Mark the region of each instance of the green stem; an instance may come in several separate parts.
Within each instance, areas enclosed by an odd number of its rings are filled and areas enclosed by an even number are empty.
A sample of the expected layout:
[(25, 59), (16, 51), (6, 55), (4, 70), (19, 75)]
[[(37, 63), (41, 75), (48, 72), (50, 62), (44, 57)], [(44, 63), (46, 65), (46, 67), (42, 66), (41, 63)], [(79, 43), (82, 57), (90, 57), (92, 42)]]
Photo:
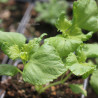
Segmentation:
[(18, 70), (22, 75), (23, 72), (22, 71), (18, 69)]
[(41, 89), (39, 93), (45, 92), (44, 91), (52, 86), (53, 86), (57, 85), (62, 84), (66, 81), (67, 81), (67, 79), (71, 76), (72, 72), (70, 72), (66, 77), (65, 79), (64, 77), (64, 79), (51, 84), (47, 86), (42, 89)]
[(66, 72), (61, 76), (61, 80), (63, 80), (64, 77)]
[(53, 83), (41, 89), (39, 93), (45, 92), (44, 91), (52, 86), (56, 85), (61, 84), (61, 81), (59, 81), (54, 83)]
[(62, 82), (63, 84), (66, 80), (67, 82), (67, 80), (72, 74), (72, 72), (71, 72), (66, 76), (67, 77), (63, 79)]

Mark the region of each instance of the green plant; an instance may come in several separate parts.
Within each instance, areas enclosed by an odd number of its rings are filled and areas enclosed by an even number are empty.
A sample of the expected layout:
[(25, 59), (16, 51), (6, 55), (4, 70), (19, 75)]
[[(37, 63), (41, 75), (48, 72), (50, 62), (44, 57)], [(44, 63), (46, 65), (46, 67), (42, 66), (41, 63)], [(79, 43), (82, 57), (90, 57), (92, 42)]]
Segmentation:
[(5, 3), (9, 1), (7, 0), (0, 0), (1, 3)]
[[(0, 26), (0, 31), (4, 31), (4, 28)], [(0, 25), (1, 25), (3, 20), (1, 18), (0, 21)]]
[[(16, 67), (9, 65), (5, 64), (1, 64), (0, 67), (0, 75), (9, 75), (13, 76), (17, 74), (19, 72), (23, 75), (23, 80), (32, 84), (35, 85), (37, 91), (40, 93), (44, 92), (47, 88), (51, 87), (51, 86), (65, 83), (72, 74), (77, 75), (75, 76), (80, 76), (84, 79), (86, 78), (96, 70), (96, 65), (90, 62), (86, 62), (87, 58), (94, 58), (98, 57), (98, 45), (97, 43), (91, 44), (83, 43), (86, 41), (90, 38), (91, 38), (94, 32), (98, 31), (98, 24), (97, 19), (98, 15), (97, 10), (97, 5), (95, 1), (93, 0), (79, 0), (74, 2), (73, 7), (73, 17), (72, 21), (67, 20), (65, 16), (65, 13), (62, 13), (57, 21), (56, 26), (58, 30), (62, 32), (62, 34), (52, 37), (45, 39), (44, 44), (40, 46), (40, 43), (42, 39), (45, 34), (38, 38), (36, 38), (32, 40), (30, 40), (28, 44), (25, 43), (26, 39), (23, 35), (16, 33), (9, 32), (9, 33), (4, 32), (0, 32), (0, 46), (4, 53), (14, 60), (18, 58), (22, 59), (24, 65), (24, 69), (23, 72), (21, 71)], [(73, 92), (77, 93), (81, 93), (85, 95), (86, 97), (87, 93), (80, 84), (66, 84), (71, 88)], [(61, 76), (61, 80), (50, 84), (45, 86), (45, 87), (42, 85), (48, 83), (59, 77), (60, 76)], [(90, 31), (89, 33), (85, 34), (83, 34), (82, 29)], [(64, 76), (67, 71), (71, 71), (70, 72), (65, 78)]]
[(35, 8), (35, 9), (39, 14), (37, 18), (36, 19), (37, 22), (42, 21), (46, 22), (47, 23), (51, 23), (49, 24), (55, 25), (55, 23), (59, 16), (62, 11), (66, 13), (64, 14), (67, 14), (67, 10), (68, 6), (67, 2), (64, 0), (49, 0), (49, 2), (43, 2), (45, 3), (37, 2)]

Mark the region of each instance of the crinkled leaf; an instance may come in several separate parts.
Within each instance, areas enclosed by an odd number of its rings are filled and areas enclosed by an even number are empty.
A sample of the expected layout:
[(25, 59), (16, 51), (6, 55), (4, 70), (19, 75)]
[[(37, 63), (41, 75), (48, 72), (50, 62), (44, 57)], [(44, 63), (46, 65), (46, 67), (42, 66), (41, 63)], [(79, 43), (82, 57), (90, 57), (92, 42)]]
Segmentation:
[(46, 35), (48, 34), (44, 33), (38, 38), (34, 38), (33, 40), (30, 40), (28, 44), (24, 44), (24, 46), (22, 48), (20, 55), (21, 59), (27, 61), (30, 59), (33, 53), (37, 52), (38, 48), (39, 50), (40, 44), (40, 43), (42, 39), (45, 35)]
[(90, 72), (95, 70), (96, 66), (91, 63), (82, 63), (77, 60), (77, 58), (74, 53), (70, 53), (66, 59), (66, 68), (70, 68), (68, 69), (74, 74), (78, 76), (80, 75), (89, 74), (87, 73), (92, 74)]
[(8, 54), (9, 58), (14, 59), (12, 60), (19, 58), (20, 56), (20, 50), (18, 46), (19, 45), (15, 45), (11, 46), (7, 49), (9, 50), (5, 50), (7, 51), (7, 56)]
[(15, 75), (19, 72), (20, 72), (18, 68), (14, 66), (7, 64), (0, 64), (0, 75), (1, 75), (14, 76)]
[(13, 32), (0, 32), (0, 46), (3, 46), (4, 43), (5, 45), (6, 43), (7, 47), (14, 45), (18, 45), (19, 47), (23, 46), (24, 43), (25, 45), (26, 38), (21, 34)]
[(66, 19), (65, 14), (66, 13), (62, 13), (58, 19), (56, 23), (56, 26), (58, 30), (64, 33), (68, 31), (68, 30), (71, 26), (72, 25), (71, 22)]
[(30, 40), (28, 44), (24, 44), (24, 47), (23, 45), (22, 50), (20, 54), (21, 59), (28, 61), (33, 53), (34, 53), (38, 50), (40, 46), (40, 42), (38, 42), (38, 38), (34, 38), (33, 40)]
[(78, 61), (74, 53), (70, 53), (66, 59), (66, 67), (68, 68), (74, 64), (78, 62)]
[(90, 72), (91, 70), (91, 73), (93, 69), (94, 72), (95, 68), (95, 65), (89, 64), (90, 63), (86, 63), (78, 64), (80, 63), (76, 63), (72, 65), (69, 69), (76, 75), (81, 75), (88, 74), (92, 74), (88, 72)]
[(74, 93), (78, 94), (82, 93), (83, 95), (87, 96), (87, 92), (84, 88), (83, 90), (83, 85), (79, 84), (71, 84), (69, 85), (71, 89)]
[(52, 46), (45, 44), (41, 46), (38, 50), (38, 51), (33, 54), (30, 60), (25, 66), (23, 72), (23, 77), (24, 81), (28, 82), (32, 84), (39, 85), (45, 84), (53, 80), (54, 79), (55, 79), (66, 71), (66, 70), (62, 61), (55, 49), (55, 48), (52, 47)]
[(83, 50), (84, 44), (81, 44), (77, 49), (75, 52), (77, 56), (78, 61), (81, 62), (85, 62), (87, 58), (86, 54), (83, 52)]
[(83, 33), (82, 32), (81, 29), (77, 27), (72, 27), (72, 25), (71, 21), (67, 20), (64, 13), (61, 13), (61, 14), (56, 23), (56, 26), (58, 30), (62, 32), (64, 37), (66, 37), (71, 36), (69, 37), (74, 36), (72, 37), (76, 36), (74, 37), (79, 36)]
[(90, 84), (96, 93), (98, 94), (98, 69), (95, 71), (94, 71), (92, 75), (90, 80)]
[(88, 32), (87, 34), (83, 34), (81, 30), (82, 29), (77, 28), (79, 27), (74, 27), (74, 29), (71, 29), (73, 30), (69, 32), (69, 37), (71, 38), (78, 39), (84, 41), (86, 41), (91, 38), (94, 32)]
[(98, 31), (98, 10), (97, 5), (95, 1), (96, 0), (79, 0), (75, 2), (74, 1), (73, 8), (73, 13), (74, 15), (73, 20), (73, 24), (78, 26), (83, 29), (91, 31)]
[(83, 34), (83, 33), (80, 28), (72, 24), (71, 21), (68, 21), (65, 16), (63, 12), (58, 19), (56, 25), (57, 29), (62, 32), (64, 37), (67, 38), (71, 38), (78, 39), (84, 41), (85, 41), (92, 37), (92, 34), (95, 32), (90, 32), (87, 34)]
[(96, 43), (94, 44), (85, 44), (82, 48), (82, 53), (83, 51), (85, 55), (89, 58), (91, 58), (98, 57), (98, 44)]
[[(11, 57), (13, 60), (13, 56), (15, 59), (15, 56), (18, 57), (16, 56), (19, 51), (19, 50), (25, 43), (26, 39), (22, 34), (11, 32), (0, 32), (0, 46), (4, 53)], [(19, 48), (19, 49), (18, 50), (18, 48)], [(12, 52), (12, 53), (11, 54), (11, 52)], [(15, 52), (17, 53), (14, 53)]]
[(67, 57), (70, 52), (74, 52), (78, 46), (82, 43), (81, 40), (73, 39), (66, 39), (62, 37), (52, 37), (45, 40), (45, 42), (47, 42), (54, 47), (55, 47), (55, 48), (59, 54), (60, 56), (60, 57), (64, 58)]
[[(37, 51), (40, 46), (40, 41), (41, 41), (43, 36), (47, 34), (42, 34), (41, 37), (37, 38), (35, 38), (32, 40), (30, 40), (28, 44), (25, 44), (25, 37), (23, 35), (16, 33), (7, 33), (2, 34), (1, 32), (1, 35), (3, 38), (4, 34), (5, 34), (6, 39), (2, 38), (2, 39), (1, 42), (3, 41), (5, 42), (1, 43), (1, 46), (1, 47), (5, 54), (7, 54), (10, 58), (14, 60), (15, 59), (20, 58), (24, 61), (28, 61), (33, 53)], [(18, 37), (20, 41), (17, 42), (17, 41)], [(16, 39), (14, 38), (17, 37)], [(6, 35), (7, 34), (7, 37)]]

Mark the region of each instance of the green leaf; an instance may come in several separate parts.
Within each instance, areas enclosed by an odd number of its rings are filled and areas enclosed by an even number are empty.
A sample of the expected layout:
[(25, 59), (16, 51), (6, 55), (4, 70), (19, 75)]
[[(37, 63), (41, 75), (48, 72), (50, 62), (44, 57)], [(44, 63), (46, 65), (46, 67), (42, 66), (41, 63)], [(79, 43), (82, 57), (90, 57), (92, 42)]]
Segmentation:
[(24, 44), (24, 45), (21, 50), (20, 56), (22, 60), (24, 60), (28, 61), (33, 53), (34, 53), (38, 50), (40, 46), (40, 42), (38, 40), (40, 39), (37, 38), (32, 39), (34, 40), (30, 40), (28, 44)]
[(82, 42), (81, 40), (75, 39), (69, 39), (61, 37), (52, 37), (45, 40), (45, 42), (49, 43), (51, 45), (56, 49), (59, 54), (61, 58), (63, 58), (67, 57), (70, 52), (74, 52), (77, 48)]
[(8, 64), (0, 64), (0, 75), (1, 75), (14, 76), (15, 75), (19, 72), (21, 71), (16, 67)]
[[(80, 64), (78, 63), (73, 64), (70, 68), (69, 68), (74, 74), (78, 76), (79, 75), (89, 74), (87, 73), (91, 71), (92, 73), (92, 69), (94, 71), (96, 66), (88, 63), (84, 63)], [(91, 74), (90, 72), (89, 75)]]
[(7, 3), (9, 1), (7, 0), (0, 0), (1, 3)]
[[(0, 32), (0, 46), (4, 53), (11, 57), (13, 60), (13, 56), (14, 54), (14, 59), (15, 57), (15, 55), (19, 52), (19, 48), (20, 50), (21, 48), (25, 43), (26, 39), (22, 34), (11, 32)], [(13, 54), (14, 52), (15, 52), (17, 53)], [(12, 53), (11, 52), (12, 50)], [(17, 57), (17, 56), (16, 55), (16, 57)]]
[(76, 27), (73, 28), (75, 29), (72, 29), (69, 33), (69, 37), (72, 38), (77, 39), (82, 41), (86, 41), (91, 38), (94, 32), (88, 32), (87, 34), (83, 34), (80, 28)]
[(61, 13), (61, 14), (56, 23), (56, 26), (58, 30), (62, 32), (64, 37), (75, 37), (76, 39), (77, 35), (80, 39), (82, 34), (83, 36), (83, 34), (80, 28), (79, 28), (75, 26), (73, 28), (71, 21), (67, 20), (64, 13)]
[(65, 13), (61, 13), (61, 14), (56, 23), (56, 26), (58, 30), (64, 33), (68, 31), (68, 30), (71, 26), (71, 24), (72, 26), (71, 21), (68, 21), (65, 16)]
[(87, 96), (87, 92), (84, 88), (83, 90), (83, 85), (79, 84), (71, 84), (69, 85), (71, 89), (74, 93), (79, 94), (81, 93), (85, 96)]
[(92, 69), (84, 74), (82, 76), (83, 79), (85, 79), (91, 74), (95, 71), (96, 68), (95, 68), (93, 69)]
[(98, 44), (96, 43), (94, 44), (85, 44), (82, 48), (82, 53), (83, 51), (85, 55), (89, 58), (91, 58), (98, 57)]
[(74, 64), (78, 62), (78, 61), (75, 54), (74, 53), (70, 53), (66, 59), (66, 67), (68, 67), (68, 68)]
[(98, 68), (98, 58), (96, 58), (95, 61), (97, 65)]
[(98, 94), (98, 69), (95, 71), (94, 71), (92, 75), (90, 80), (90, 84), (96, 93)]
[(77, 58), (74, 53), (70, 53), (66, 59), (66, 68), (70, 68), (68, 69), (74, 74), (78, 76), (83, 75), (87, 75), (92, 73), (90, 72), (93, 72), (96, 68), (96, 66), (91, 63), (83, 63), (78, 61)]
[(45, 35), (46, 35), (48, 34), (44, 33), (38, 38), (34, 38), (33, 40), (30, 40), (28, 44), (24, 44), (24, 45), (21, 50), (20, 56), (22, 60), (28, 61), (31, 57), (33, 53), (37, 52), (37, 51), (40, 47), (40, 43), (42, 39)]
[(84, 44), (81, 44), (77, 49), (75, 52), (77, 56), (78, 61), (81, 62), (85, 62), (87, 58), (87, 57), (83, 50)]
[(45, 44), (41, 46), (38, 50), (38, 51), (33, 54), (30, 60), (25, 66), (23, 72), (23, 80), (32, 84), (39, 85), (45, 84), (51, 81), (53, 81), (53, 79), (55, 79), (66, 71), (66, 70), (62, 61), (55, 49), (55, 48), (52, 47), (52, 46)]
[(57, 29), (62, 32), (62, 35), (66, 38), (68, 38), (73, 39), (71, 38), (77, 39), (83, 41), (85, 41), (92, 37), (92, 34), (95, 32), (90, 32), (86, 34), (83, 34), (82, 30), (80, 30), (82, 29), (72, 24), (71, 21), (68, 21), (65, 16), (63, 12), (58, 19), (56, 25)]
[(98, 31), (98, 8), (96, 3), (95, 0), (79, 0), (75, 2), (74, 1), (73, 8), (73, 15), (74, 13), (73, 20), (73, 25), (76, 25), (83, 29), (91, 31)]
[(5, 54), (9, 56), (9, 58), (14, 59), (12, 60), (19, 58), (20, 58), (24, 61), (28, 61), (33, 53), (37, 51), (40, 46), (40, 41), (43, 39), (41, 38), (47, 34), (42, 34), (41, 37), (37, 38), (35, 38), (32, 40), (30, 40), (28, 44), (25, 44), (26, 39), (22, 34), (9, 32), (10, 33), (6, 32), (0, 32), (0, 44), (1, 48), (4, 52)]
[(7, 43), (8, 47), (14, 45), (18, 45), (20, 47), (24, 44), (25, 44), (26, 39), (22, 34), (13, 32), (0, 32), (0, 46), (5, 43), (6, 45)]
[(18, 46), (19, 45), (15, 45), (11, 46), (7, 49), (9, 50), (5, 50), (8, 52), (6, 53), (9, 57), (10, 58), (13, 60), (14, 60), (20, 57), (20, 50)]
[(36, 5), (35, 9), (39, 14), (37, 18), (36, 17), (36, 21), (39, 21), (37, 22), (42, 21), (43, 21), (47, 23), (49, 23), (53, 25), (55, 25), (56, 21), (60, 15), (61, 13), (59, 12), (64, 12), (66, 16), (66, 14), (68, 6), (67, 2), (64, 0), (49, 0), (49, 2), (42, 2), (44, 3), (37, 2)]

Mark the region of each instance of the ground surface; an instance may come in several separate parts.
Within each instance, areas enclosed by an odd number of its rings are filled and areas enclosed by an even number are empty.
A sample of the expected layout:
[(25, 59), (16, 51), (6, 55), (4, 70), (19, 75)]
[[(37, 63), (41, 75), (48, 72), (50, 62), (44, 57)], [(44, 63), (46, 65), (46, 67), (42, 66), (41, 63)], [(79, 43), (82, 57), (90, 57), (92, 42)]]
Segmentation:
[[(34, 87), (30, 84), (26, 83), (23, 82), (21, 77), (19, 74), (11, 79), (9, 79), (3, 83), (0, 83), (0, 88), (4, 88), (2, 89), (6, 90), (5, 98), (80, 98), (80, 95), (77, 95), (72, 92), (69, 87), (65, 85), (61, 85), (53, 86), (45, 91), (45, 92), (39, 95), (36, 91)], [(0, 23), (0, 30), (1, 28), (5, 31), (10, 31), (15, 32), (23, 16), (28, 4), (27, 3), (23, 3), (17, 2), (19, 3), (14, 2), (11, 0), (12, 1), (5, 4), (0, 3), (0, 19), (2, 19), (2, 23)], [(37, 13), (33, 10), (32, 9), (32, 14), (31, 12), (32, 17), (27, 25), (25, 32), (25, 36), (28, 37), (36, 36), (39, 37), (42, 33), (47, 32), (48, 34), (48, 36), (46, 37), (54, 36), (60, 32), (57, 33), (57, 31), (55, 27), (49, 24), (43, 22), (37, 23), (40, 25), (32, 25), (33, 21), (34, 23), (34, 18), (35, 18)], [(84, 82), (83, 81), (80, 77), (71, 76), (67, 82), (70, 83), (75, 83), (79, 84)], [(89, 85), (88, 88), (88, 97), (85, 98), (98, 98), (98, 97), (90, 87)], [(98, 34), (96, 33), (91, 40), (89, 40), (90, 43), (94, 42), (98, 42)], [(0, 63), (3, 60), (4, 56), (4, 55), (1, 50), (0, 53)], [(72, 11), (71, 9), (67, 9), (69, 10), (70, 20), (72, 17)], [(23, 68), (23, 65), (19, 65), (20, 69)], [(75, 0), (71, 0), (69, 1), (73, 1)], [(86, 31), (85, 32), (86, 34)]]

